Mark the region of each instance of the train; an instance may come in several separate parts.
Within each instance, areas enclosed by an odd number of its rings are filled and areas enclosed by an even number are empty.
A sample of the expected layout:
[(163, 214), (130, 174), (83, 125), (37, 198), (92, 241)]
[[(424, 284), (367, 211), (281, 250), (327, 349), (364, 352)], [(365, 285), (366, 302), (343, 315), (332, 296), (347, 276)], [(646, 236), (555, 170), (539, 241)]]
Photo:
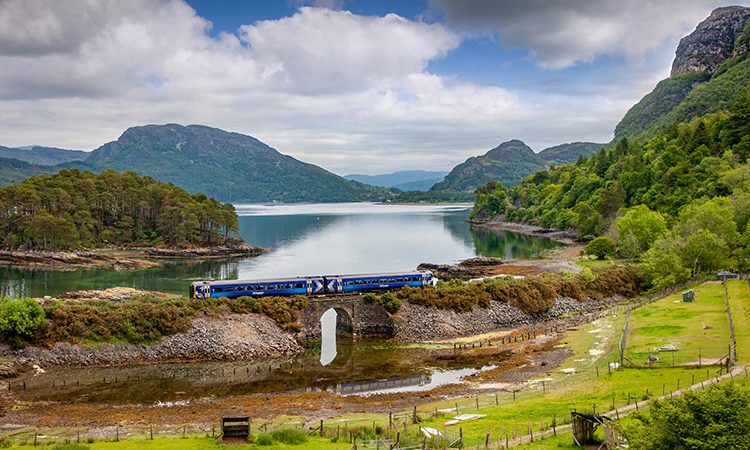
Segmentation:
[(190, 284), (190, 298), (195, 299), (201, 299), (225, 297), (229, 298), (246, 296), (253, 297), (303, 295), (308, 296), (377, 291), (395, 289), (407, 286), (417, 287), (434, 286), (437, 282), (437, 278), (429, 271), (412, 271), (407, 272), (339, 275), (307, 276), (288, 278), (252, 280), (231, 280), (194, 282)]

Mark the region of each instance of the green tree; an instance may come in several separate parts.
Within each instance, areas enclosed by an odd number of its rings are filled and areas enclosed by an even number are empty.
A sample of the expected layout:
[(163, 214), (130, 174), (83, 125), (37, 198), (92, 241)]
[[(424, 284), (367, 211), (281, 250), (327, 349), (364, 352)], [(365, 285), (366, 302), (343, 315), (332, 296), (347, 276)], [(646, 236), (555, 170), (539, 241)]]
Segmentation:
[(676, 450), (699, 449), (715, 450), (726, 449), (750, 449), (750, 395), (743, 388), (731, 383), (711, 386), (707, 391), (688, 391), (682, 396), (669, 400), (655, 401), (647, 412), (636, 416), (636, 423), (625, 430), (631, 448), (643, 450), (672, 449)]
[(652, 247), (643, 255), (642, 264), (644, 275), (648, 283), (657, 289), (665, 289), (687, 280), (690, 276), (691, 270), (684, 265), (682, 257), (683, 242), (681, 238), (671, 231), (664, 236), (656, 241)]
[(639, 256), (649, 249), (652, 245), (666, 230), (666, 221), (663, 215), (657, 212), (651, 211), (646, 205), (638, 205), (628, 210), (626, 214), (616, 220), (614, 225), (618, 235), (618, 243), (621, 251), (625, 256), (634, 257)]
[(475, 191), (476, 198), (474, 207), (471, 213), (471, 219), (477, 219), (484, 220), (492, 218), (504, 213), (509, 206), (507, 198), (507, 193), (501, 182), (496, 181), (490, 181)]
[(614, 251), (614, 244), (609, 238), (605, 237), (597, 237), (589, 243), (586, 247), (586, 253), (590, 255), (595, 255), (598, 259), (602, 260), (606, 258), (606, 256), (612, 254)]
[(717, 197), (701, 203), (693, 203), (687, 206), (681, 211), (679, 219), (679, 231), (683, 236), (688, 237), (701, 231), (706, 230), (712, 233), (726, 245), (730, 246), (738, 239), (737, 228), (734, 218), (734, 209), (728, 198), (724, 197)]

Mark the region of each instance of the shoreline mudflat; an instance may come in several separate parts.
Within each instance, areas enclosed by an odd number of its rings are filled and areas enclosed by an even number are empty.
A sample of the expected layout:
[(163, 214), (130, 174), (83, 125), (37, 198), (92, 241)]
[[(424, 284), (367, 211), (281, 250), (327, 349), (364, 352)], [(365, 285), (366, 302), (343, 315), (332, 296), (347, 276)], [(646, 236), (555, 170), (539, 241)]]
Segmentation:
[(134, 247), (73, 250), (69, 251), (34, 251), (0, 250), (0, 266), (9, 266), (64, 270), (72, 270), (84, 268), (110, 268), (116, 270), (124, 270), (143, 269), (162, 266), (170, 259), (212, 259), (243, 256), (257, 256), (269, 250), (245, 244), (239, 245), (176, 249), (150, 248)]
[(534, 225), (524, 223), (503, 221), (499, 220), (487, 221), (475, 221), (469, 220), (468, 222), (471, 226), (500, 229), (526, 235), (547, 238), (554, 241), (568, 245), (575, 245), (579, 243), (580, 235), (575, 232), (565, 230), (549, 229)]

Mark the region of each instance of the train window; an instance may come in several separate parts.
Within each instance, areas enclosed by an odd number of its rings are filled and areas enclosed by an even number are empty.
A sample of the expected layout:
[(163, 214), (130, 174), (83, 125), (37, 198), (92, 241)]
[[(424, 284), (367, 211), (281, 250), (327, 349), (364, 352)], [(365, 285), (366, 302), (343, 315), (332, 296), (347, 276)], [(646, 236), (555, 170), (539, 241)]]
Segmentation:
[(213, 288), (213, 292), (223, 292), (223, 288), (217, 287), (218, 288)]
[(295, 288), (302, 288), (304, 287), (302, 283), (297, 283), (295, 286)]
[(266, 285), (266, 290), (274, 290), (275, 287), (272, 285), (268, 285), (267, 287)]
[(234, 289), (238, 292), (244, 291), (244, 287), (243, 286), (239, 286)]
[(403, 282), (403, 279), (402, 278), (398, 278), (397, 277), (396, 282)]

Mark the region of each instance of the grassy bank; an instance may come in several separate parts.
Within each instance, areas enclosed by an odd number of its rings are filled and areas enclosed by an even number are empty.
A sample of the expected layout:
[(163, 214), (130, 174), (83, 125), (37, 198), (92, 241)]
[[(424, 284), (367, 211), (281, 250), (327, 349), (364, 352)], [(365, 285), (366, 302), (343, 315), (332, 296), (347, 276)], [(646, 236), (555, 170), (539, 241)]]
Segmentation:
[(301, 311), (307, 306), (307, 299), (303, 296), (254, 298), (244, 297), (233, 299), (221, 298), (198, 301), (180, 297), (158, 298), (143, 298), (135, 297), (126, 302), (114, 302), (102, 300), (69, 301), (45, 300), (38, 304), (33, 299), (1, 300), (0, 307), (11, 312), (2, 316), (13, 319), (5, 322), (0, 321), (0, 327), (5, 341), (16, 347), (20, 347), (30, 344), (49, 346), (57, 342), (68, 342), (80, 344), (119, 343), (146, 344), (156, 342), (162, 337), (186, 331), (190, 328), (193, 319), (198, 316), (222, 316), (230, 314), (263, 314), (271, 318), (282, 328), (288, 330), (298, 330)]

